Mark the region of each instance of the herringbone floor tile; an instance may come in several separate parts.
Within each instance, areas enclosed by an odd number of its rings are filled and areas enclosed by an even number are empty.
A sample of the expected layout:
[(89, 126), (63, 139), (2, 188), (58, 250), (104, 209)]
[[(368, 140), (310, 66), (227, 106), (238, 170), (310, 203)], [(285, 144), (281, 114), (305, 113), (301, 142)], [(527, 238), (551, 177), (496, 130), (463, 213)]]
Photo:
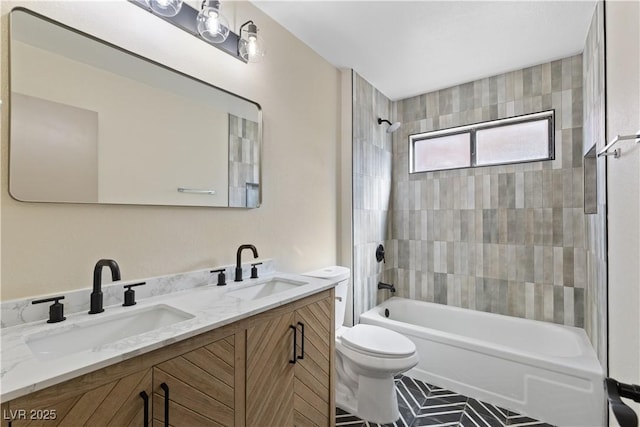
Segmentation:
[(550, 425), (521, 415), (456, 393), (400, 374), (395, 381), (400, 414), (400, 418), (392, 424), (380, 425), (365, 421), (339, 408), (336, 411), (336, 427), (414, 427), (423, 426), (442, 427), (447, 426), (468, 427), (552, 427)]

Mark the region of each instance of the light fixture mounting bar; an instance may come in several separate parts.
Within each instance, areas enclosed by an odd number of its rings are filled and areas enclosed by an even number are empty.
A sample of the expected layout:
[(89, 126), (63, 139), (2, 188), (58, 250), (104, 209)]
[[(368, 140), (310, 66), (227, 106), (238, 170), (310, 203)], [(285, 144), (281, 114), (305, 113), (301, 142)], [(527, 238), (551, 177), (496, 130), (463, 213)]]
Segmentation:
[(183, 30), (204, 42), (221, 50), (246, 64), (248, 62), (238, 54), (238, 47), (239, 35), (230, 30), (227, 39), (221, 43), (211, 43), (200, 36), (197, 29), (197, 23), (196, 19), (199, 12), (184, 2), (179, 13), (172, 17), (166, 17), (155, 14), (150, 10), (144, 0), (127, 0), (131, 3), (143, 9), (157, 17)]

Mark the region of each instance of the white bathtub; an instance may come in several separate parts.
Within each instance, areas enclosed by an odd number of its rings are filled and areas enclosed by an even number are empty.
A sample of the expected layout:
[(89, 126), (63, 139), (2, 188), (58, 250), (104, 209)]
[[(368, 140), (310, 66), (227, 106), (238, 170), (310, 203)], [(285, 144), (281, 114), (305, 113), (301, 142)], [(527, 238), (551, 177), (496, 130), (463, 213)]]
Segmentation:
[[(362, 323), (378, 325), (400, 332), (416, 343), (420, 359), (419, 364), (406, 375), (557, 426), (600, 427), (605, 425), (604, 374), (590, 343), (583, 329), (424, 302), (394, 297), (359, 316)], [(385, 318), (385, 309), (389, 309), (389, 317)]]

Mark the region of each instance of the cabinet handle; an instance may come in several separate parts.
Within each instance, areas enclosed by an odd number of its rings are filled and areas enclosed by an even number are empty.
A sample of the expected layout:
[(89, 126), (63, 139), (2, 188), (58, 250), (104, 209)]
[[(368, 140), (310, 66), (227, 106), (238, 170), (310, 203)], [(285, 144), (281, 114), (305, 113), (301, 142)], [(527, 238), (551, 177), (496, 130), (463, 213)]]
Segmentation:
[(163, 383), (160, 384), (160, 389), (161, 387), (164, 391), (164, 425), (165, 427), (169, 427), (169, 388), (167, 384), (163, 382)]
[(305, 326), (302, 322), (298, 322), (298, 324), (301, 328), (301, 355), (296, 357), (298, 358), (296, 359), (303, 360), (304, 358), (304, 345), (305, 341), (304, 326)]
[(139, 394), (140, 396), (143, 400), (144, 404), (143, 425), (144, 427), (148, 427), (149, 419), (148, 410), (149, 412), (149, 397), (146, 391), (141, 391)]
[(293, 331), (293, 358), (288, 362), (294, 364), (295, 364), (297, 359), (296, 355), (297, 349), (297, 327), (293, 325), (290, 325), (290, 329), (294, 330)]

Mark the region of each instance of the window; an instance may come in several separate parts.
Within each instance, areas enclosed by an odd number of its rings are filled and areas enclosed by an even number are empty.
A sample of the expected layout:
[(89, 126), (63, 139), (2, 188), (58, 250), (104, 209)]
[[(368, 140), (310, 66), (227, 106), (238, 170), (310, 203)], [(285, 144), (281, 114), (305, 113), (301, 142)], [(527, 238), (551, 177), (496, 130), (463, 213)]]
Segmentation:
[(467, 167), (471, 167), (471, 152), (469, 148), (471, 140), (469, 132), (457, 134), (428, 138), (420, 141), (420, 143), (414, 145), (414, 156), (415, 160), (414, 164), (417, 171), (428, 171), (442, 169), (449, 169)]
[(410, 135), (410, 173), (505, 164), (554, 159), (554, 110), (544, 112), (430, 132)]

